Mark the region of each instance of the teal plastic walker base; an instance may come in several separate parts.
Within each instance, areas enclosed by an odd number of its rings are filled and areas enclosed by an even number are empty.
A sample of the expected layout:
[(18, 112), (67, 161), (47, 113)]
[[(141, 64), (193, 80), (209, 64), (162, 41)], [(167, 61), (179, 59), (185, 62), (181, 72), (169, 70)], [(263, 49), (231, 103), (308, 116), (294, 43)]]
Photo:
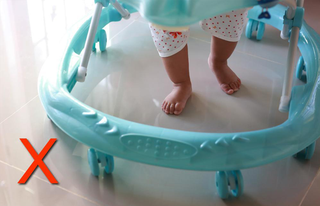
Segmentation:
[[(88, 160), (92, 174), (96, 176), (100, 174), (100, 166), (104, 167), (104, 171), (109, 174), (114, 170), (114, 156), (142, 163), (164, 167), (189, 170), (206, 171), (216, 171), (216, 184), (218, 193), (221, 198), (226, 198), (231, 194), (236, 197), (242, 196), (244, 185), (240, 170), (260, 166), (289, 157), (303, 150), (305, 159), (310, 159), (314, 152), (315, 142), (320, 135), (320, 127), (318, 127), (320, 118), (320, 81), (319, 81), (320, 38), (318, 34), (304, 22), (300, 31), (299, 47), (303, 58), (298, 65), (298, 78), (304, 69), (303, 65), (307, 65), (306, 73), (307, 83), (293, 88), (288, 121), (278, 126), (262, 130), (237, 133), (206, 133), (182, 131), (149, 126), (121, 119), (101, 112), (75, 99), (70, 93), (76, 83), (76, 77), (80, 59), (80, 54), (84, 47), (91, 18), (78, 24), (72, 31), (71, 38), (63, 52), (58, 53), (54, 60), (61, 61), (58, 66), (47, 63), (44, 67), (39, 78), (39, 97), (50, 119), (63, 131), (71, 137), (80, 142), (89, 146), (88, 155)], [(202, 19), (232, 10), (257, 5), (257, 0), (225, 0), (220, 10), (209, 10), (202, 7), (209, 1), (185, 1), (193, 5), (185, 4), (181, 5), (169, 4), (169, 0), (157, 1), (141, 1), (124, 0), (124, 7), (131, 13), (137, 10), (150, 21), (170, 26), (187, 25), (194, 23)], [(282, 30), (283, 18), (286, 8), (280, 5), (269, 10), (272, 19), (256, 19), (261, 12), (261, 8), (255, 8), (249, 12), (249, 21), (246, 33), (248, 37), (252, 37), (253, 32), (257, 32), (257, 40), (262, 39), (266, 23)], [(98, 28), (97, 40), (100, 46), (100, 50), (104, 52), (107, 39), (103, 28), (111, 22), (116, 22), (122, 19), (118, 11), (109, 5), (102, 10)], [(221, 0), (211, 0), (209, 4), (221, 5)], [(169, 10), (158, 11), (161, 8), (165, 8), (169, 5)], [(153, 7), (159, 3), (163, 7)], [(171, 12), (182, 8), (181, 12)]]

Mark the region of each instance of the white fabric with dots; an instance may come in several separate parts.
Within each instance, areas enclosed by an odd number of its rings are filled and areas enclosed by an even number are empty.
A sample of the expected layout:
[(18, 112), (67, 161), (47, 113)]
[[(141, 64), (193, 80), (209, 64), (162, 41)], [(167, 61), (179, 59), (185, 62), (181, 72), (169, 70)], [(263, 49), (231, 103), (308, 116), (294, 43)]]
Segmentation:
[(149, 25), (152, 35), (153, 40), (156, 47), (160, 56), (163, 57), (168, 57), (173, 55), (177, 53), (183, 49), (187, 43), (187, 40), (189, 36), (190, 30), (185, 31), (181, 32), (172, 32), (165, 30), (159, 29), (154, 26), (151, 25), (153, 24), (149, 24)]
[[(227, 41), (234, 42), (239, 41), (245, 25), (247, 21), (247, 9), (243, 9), (234, 11), (221, 15), (206, 19), (200, 22), (202, 29), (210, 33), (211, 35)], [(183, 49), (187, 43), (190, 32), (189, 30), (180, 32), (173, 32), (165, 30), (160, 29), (156, 27), (151, 24), (149, 24), (153, 40), (158, 52), (161, 57), (168, 57), (173, 55), (177, 53)]]
[(200, 22), (202, 29), (206, 31), (210, 32), (211, 35), (222, 39), (227, 41), (236, 42), (240, 40), (244, 27), (247, 22), (247, 9), (241, 9), (243, 10), (238, 10), (234, 11), (224, 14), (207, 19), (204, 20)]

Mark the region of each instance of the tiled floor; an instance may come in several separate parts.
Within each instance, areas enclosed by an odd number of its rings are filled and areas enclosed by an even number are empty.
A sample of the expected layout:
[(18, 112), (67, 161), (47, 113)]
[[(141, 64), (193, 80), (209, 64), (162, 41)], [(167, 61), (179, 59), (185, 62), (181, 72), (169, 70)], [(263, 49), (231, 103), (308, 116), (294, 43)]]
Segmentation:
[[(238, 205), (312, 206), (320, 205), (320, 144), (318, 144), (314, 157), (309, 161), (300, 161), (293, 158), (289, 158), (261, 167), (244, 170), (245, 192), (241, 198), (223, 201), (217, 196), (213, 172), (194, 172), (155, 167), (116, 158), (115, 172), (110, 176), (104, 174), (97, 178), (91, 175), (86, 156), (87, 147), (67, 136), (48, 119), (37, 94), (37, 81), (39, 72), (47, 58), (55, 52), (56, 47), (71, 26), (92, 12), (93, 7), (92, 0), (0, 0), (0, 165), (0, 205), (71, 205), (145, 206)], [(150, 39), (147, 22), (135, 13), (130, 20), (114, 23), (106, 28), (109, 40), (107, 52), (94, 54), (90, 62), (87, 83), (76, 85), (73, 95), (87, 104), (107, 113), (129, 120), (162, 127), (205, 132), (236, 132), (266, 128), (281, 124), (288, 116), (277, 111), (288, 43), (279, 39), (279, 32), (268, 26), (264, 40), (258, 43), (243, 36), (230, 62), (231, 66), (242, 79), (244, 86), (235, 96), (225, 96), (216, 86), (217, 82), (207, 67), (206, 60), (208, 54), (210, 37), (200, 29), (198, 25), (193, 25), (189, 45), (191, 74), (194, 88), (194, 94), (184, 113), (179, 117), (166, 116), (159, 109), (162, 100), (170, 89), (170, 83)], [(18, 185), (17, 182), (33, 160), (19, 140), (23, 137), (28, 138), (38, 153), (50, 138), (56, 137), (58, 141), (44, 160), (60, 184), (51, 186), (41, 170), (37, 169), (26, 185)], [(319, 15), (314, 8), (320, 7), (319, 0), (306, 0), (307, 21), (319, 32)], [(113, 68), (109, 74), (106, 68)], [(294, 84), (302, 84), (298, 80)]]

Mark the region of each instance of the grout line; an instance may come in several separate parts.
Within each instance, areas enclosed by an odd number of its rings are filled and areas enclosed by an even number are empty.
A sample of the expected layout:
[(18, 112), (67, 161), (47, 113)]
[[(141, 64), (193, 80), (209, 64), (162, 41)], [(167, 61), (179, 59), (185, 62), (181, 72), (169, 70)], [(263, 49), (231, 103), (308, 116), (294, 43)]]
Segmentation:
[[(98, 206), (102, 206), (100, 204), (94, 201), (83, 196), (76, 193), (65, 188), (58, 185), (53, 185), (56, 187), (57, 187), (62, 190), (78, 197), (85, 200), (90, 202)], [(15, 169), (24, 173), (25, 171), (26, 173), (26, 171), (19, 168), (15, 166), (5, 162), (1, 160), (0, 159), (0, 163), (4, 164), (5, 165)], [(50, 182), (46, 180), (35, 175), (32, 176), (48, 184), (52, 184)]]
[(8, 166), (13, 168), (22, 172), (26, 172), (25, 171), (19, 168), (9, 164), (10, 163), (3, 162), (5, 161), (0, 160), (0, 164), (1, 163)]
[(190, 35), (189, 39), (190, 38), (206, 43), (211, 44), (211, 42), (198, 38), (194, 37)]
[(237, 50), (235, 50), (236, 52), (248, 55), (249, 56), (250, 56), (261, 59), (266, 61), (270, 61), (269, 62), (284, 66), (286, 65), (282, 63), (281, 63), (268, 59), (258, 56), (252, 54)]
[(320, 176), (320, 167), (319, 169), (313, 180), (310, 184), (307, 190), (300, 203), (299, 206), (301, 206), (305, 199), (307, 195), (315, 181), (318, 176), (319, 174)]
[[(149, 23), (143, 20), (139, 20), (139, 19), (138, 17), (135, 21), (147, 24)], [(142, 18), (144, 17), (139, 16)]]
[[(133, 21), (123, 28), (118, 32), (111, 38), (107, 41), (110, 41), (114, 38), (124, 30), (127, 28), (137, 20), (133, 20)], [(109, 25), (109, 24), (108, 23), (108, 25)]]
[(60, 186), (56, 186), (62, 190), (64, 190), (64, 191), (76, 196), (85, 200), (94, 204), (98, 206), (102, 206), (100, 204), (94, 201), (83, 196), (71, 191)]
[(17, 110), (9, 116), (2, 121), (1, 120), (0, 125), (14, 115), (18, 112), (29, 103), (34, 100), (34, 99), (38, 97), (38, 94), (26, 103), (23, 105)]
[[(242, 54), (246, 54), (246, 55), (261, 59), (266, 61), (270, 61), (269, 62), (284, 66), (285, 66), (285, 64), (281, 63), (268, 59), (258, 56), (242, 51), (240, 51), (236, 49), (236, 50), (234, 51)], [(201, 39), (191, 36), (188, 38), (190, 38), (206, 43), (210, 44), (212, 42), (209, 42), (205, 40)]]

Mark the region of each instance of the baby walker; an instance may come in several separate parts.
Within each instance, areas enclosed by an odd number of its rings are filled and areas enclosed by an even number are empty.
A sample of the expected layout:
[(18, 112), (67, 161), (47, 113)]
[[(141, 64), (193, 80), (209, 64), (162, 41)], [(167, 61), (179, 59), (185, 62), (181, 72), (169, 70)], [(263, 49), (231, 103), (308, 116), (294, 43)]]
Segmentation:
[[(114, 161), (113, 156), (147, 164), (179, 169), (205, 171), (216, 171), (216, 187), (221, 198), (228, 198), (230, 190), (233, 196), (240, 197), (244, 190), (244, 184), (240, 169), (251, 168), (270, 163), (296, 154), (303, 155), (305, 159), (311, 159), (315, 149), (315, 142), (320, 134), (318, 123), (320, 116), (320, 98), (319, 77), (320, 61), (320, 36), (303, 21), (304, 11), (303, 0), (291, 1), (284, 1), (288, 7), (277, 4), (278, 0), (196, 0), (122, 0), (122, 4), (115, 0), (95, 0), (96, 5), (93, 17), (87, 20), (77, 29), (67, 47), (59, 67), (45, 66), (41, 73), (39, 80), (39, 96), (49, 118), (62, 130), (67, 134), (78, 141), (91, 147), (88, 151), (88, 161), (93, 175), (98, 176), (100, 172), (99, 164), (104, 168), (106, 173), (112, 173), (114, 168)], [(256, 39), (261, 40), (263, 36), (266, 23), (271, 25), (280, 30), (282, 39), (290, 39), (288, 59), (282, 95), (279, 108), (283, 112), (289, 112), (289, 120), (278, 126), (262, 130), (238, 133), (203, 133), (182, 131), (149, 126), (121, 119), (101, 112), (86, 105), (73, 97), (70, 93), (76, 83), (85, 81), (90, 54), (95, 50), (95, 43), (99, 41), (100, 51), (106, 50), (106, 33), (103, 29), (108, 23), (128, 19), (132, 13), (137, 11), (150, 22), (160, 25), (169, 26), (187, 26), (206, 18), (233, 10), (255, 6), (248, 14), (249, 21), (247, 25), (246, 36), (252, 39), (252, 34), (256, 32)], [(296, 69), (296, 77), (306, 81), (304, 85), (292, 87), (294, 69), (294, 57), (297, 50), (298, 45), (302, 55), (299, 60)], [(83, 51), (82, 59), (80, 55)]]

